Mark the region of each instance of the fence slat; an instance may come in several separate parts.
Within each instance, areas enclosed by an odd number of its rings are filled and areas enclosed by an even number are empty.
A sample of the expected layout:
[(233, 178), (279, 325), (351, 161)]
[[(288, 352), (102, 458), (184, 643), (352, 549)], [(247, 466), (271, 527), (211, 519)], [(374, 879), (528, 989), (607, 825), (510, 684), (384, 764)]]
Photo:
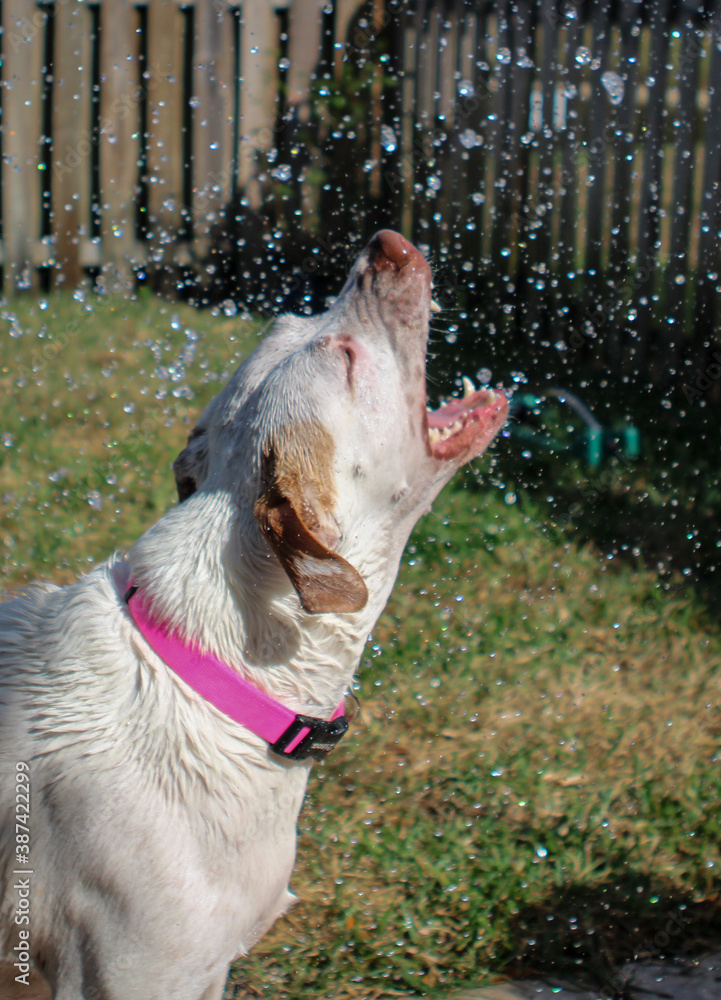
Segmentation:
[(456, 153), (453, 130), (454, 93), (458, 87), (456, 81), (458, 22), (452, 11), (446, 8), (444, 12), (439, 12), (439, 34), (435, 72), (434, 145), (435, 174), (443, 179), (443, 183), (432, 200), (433, 211), (430, 233), (431, 244), (436, 248), (442, 260), (448, 256), (453, 201), (456, 196), (454, 189), (455, 157)]
[(581, 39), (581, 22), (576, 16), (568, 22), (566, 28), (566, 59), (561, 78), (564, 95), (565, 136), (562, 147), (561, 166), (560, 216), (558, 227), (558, 284), (564, 308), (577, 284), (575, 277), (577, 261), (577, 204), (578, 172), (578, 153), (580, 146), (579, 67), (576, 57)]
[(277, 22), (272, 5), (263, 3), (244, 3), (243, 8), (242, 49), (241, 62), (243, 69), (243, 104), (242, 139), (240, 155), (240, 183), (253, 209), (261, 206), (261, 189), (256, 179), (259, 163), (259, 156), (274, 146), (276, 106), (278, 91), (278, 37)]
[(718, 231), (720, 218), (719, 201), (721, 194), (721, 115), (708, 112), (712, 107), (716, 108), (721, 100), (721, 53), (716, 36), (717, 25), (712, 24), (709, 73), (707, 97), (708, 109), (705, 119), (705, 151), (699, 226), (698, 280), (694, 314), (693, 338), (697, 345), (708, 342), (709, 331), (714, 330), (718, 317), (717, 312), (718, 294), (715, 290), (719, 285), (719, 248)]
[(193, 136), (193, 238), (195, 259), (204, 260), (210, 251), (212, 232), (218, 230), (224, 209), (230, 198), (233, 164), (231, 118), (233, 111), (233, 88), (231, 82), (233, 62), (231, 21), (232, 15), (225, 5), (219, 6), (215, 0), (197, 0), (195, 16), (195, 39), (193, 63), (194, 75), (194, 111), (197, 123)]
[(413, 238), (416, 243), (428, 245), (430, 212), (427, 188), (433, 154), (432, 138), (428, 138), (433, 118), (433, 73), (429, 71), (428, 60), (435, 58), (437, 42), (437, 16), (429, 0), (419, 0), (415, 18), (416, 28), (415, 78), (413, 128), (414, 170), (414, 197)]
[(492, 97), (489, 80), (488, 48), (486, 25), (487, 12), (484, 4), (479, 4), (474, 13), (470, 28), (472, 35), (471, 41), (473, 54), (471, 68), (468, 78), (473, 87), (467, 103), (468, 127), (475, 136), (475, 143), (469, 151), (467, 166), (467, 174), (471, 204), (467, 205), (467, 214), (472, 228), (466, 228), (462, 249), (463, 259), (475, 264), (482, 254), (484, 231), (483, 227), (486, 192), (483, 185), (486, 160), (487, 116), (492, 105)]
[(597, 292), (600, 285), (602, 262), (604, 219), (607, 211), (605, 197), (607, 142), (605, 131), (609, 102), (608, 95), (602, 83), (605, 74), (608, 70), (611, 35), (610, 3), (600, 3), (593, 6), (592, 23), (593, 44), (592, 53), (593, 76), (588, 115), (588, 201), (587, 234), (585, 260), (586, 279), (589, 290)]
[(31, 0), (3, 0), (4, 27), (3, 51), (4, 55), (3, 134), (2, 194), (3, 204), (5, 272), (12, 288), (37, 287), (37, 273), (34, 267), (40, 233), (40, 203), (41, 193), (39, 164), (41, 151), (39, 140), (42, 133), (42, 119), (41, 115), (43, 34), (46, 17)]
[(614, 162), (609, 257), (607, 305), (607, 330), (605, 354), (612, 371), (619, 373), (621, 362), (621, 328), (624, 322), (624, 315), (632, 303), (626, 299), (633, 294), (633, 284), (630, 280), (630, 241), (631, 207), (636, 130), (636, 86), (640, 31), (641, 0), (623, 0), (621, 7), (621, 46), (619, 70), (623, 88), (623, 95), (613, 119), (614, 135)]
[(639, 372), (643, 369), (653, 317), (653, 303), (654, 289), (658, 284), (658, 257), (660, 234), (659, 217), (664, 149), (665, 99), (669, 38), (666, 28), (672, 0), (652, 0), (649, 22), (650, 42), (649, 68), (647, 78), (651, 81), (648, 85), (645, 132), (642, 138), (643, 158), (643, 172), (640, 203), (639, 234), (635, 277), (636, 297), (636, 365)]
[(92, 144), (90, 113), (90, 68), (89, 21), (87, 5), (74, 1), (56, 10), (56, 48), (54, 66), (56, 93), (53, 122), (53, 210), (55, 221), (56, 257), (59, 267), (58, 281), (74, 287), (83, 276), (79, 244), (88, 238), (90, 226), (90, 155)]
[[(387, 81), (383, 90), (381, 105), (381, 128), (387, 131), (381, 137), (380, 162), (380, 187), (376, 225), (398, 229), (402, 225), (403, 181), (402, 171), (403, 123), (404, 46), (407, 14), (405, 8), (395, 9), (395, 15), (387, 26), (385, 32), (388, 44), (385, 74)], [(391, 134), (396, 138), (394, 144), (389, 141)]]
[(104, 69), (101, 91), (101, 110), (100, 163), (103, 207), (102, 218), (103, 260), (107, 284), (129, 284), (132, 280), (132, 265), (135, 247), (135, 198), (138, 151), (138, 82), (133, 75), (138, 60), (129, 61), (127, 56), (137, 50), (137, 39), (134, 29), (134, 10), (129, 0), (113, 0), (101, 6), (101, 63)]
[(542, 40), (540, 51), (541, 68), (539, 81), (540, 111), (536, 142), (538, 150), (535, 201), (527, 226), (529, 273), (521, 293), (527, 297), (528, 307), (526, 319), (528, 336), (535, 340), (539, 332), (543, 305), (548, 300), (550, 291), (550, 272), (553, 210), (555, 198), (553, 159), (555, 144), (554, 103), (556, 86), (556, 58), (559, 20), (555, 0), (543, 0), (540, 21)]
[(679, 100), (674, 119), (674, 143), (675, 147), (669, 265), (666, 281), (667, 293), (665, 322), (661, 326), (662, 363), (664, 372), (670, 376), (674, 373), (682, 345), (682, 325), (684, 317), (688, 272), (687, 251), (691, 229), (692, 188), (694, 167), (693, 140), (696, 117), (696, 99), (699, 71), (699, 48), (695, 25), (689, 18), (682, 26), (679, 57)]
[(175, 0), (150, 0), (148, 11), (148, 156), (148, 252), (153, 263), (162, 267), (172, 265), (177, 238), (183, 227), (182, 211), (183, 199), (183, 164), (181, 134), (183, 116), (182, 97), (183, 60), (182, 16)]
[(490, 255), (502, 280), (507, 277), (509, 268), (508, 226), (504, 208), (509, 198), (506, 189), (509, 179), (505, 175), (509, 160), (507, 149), (508, 133), (504, 125), (510, 118), (512, 91), (513, 53), (512, 44), (512, 19), (514, 15), (511, 0), (505, 0), (497, 5), (495, 64), (492, 69), (496, 82), (496, 95), (493, 121), (489, 131), (489, 165), (492, 171), (492, 191)]
[(470, 184), (472, 179), (469, 170), (470, 152), (468, 148), (472, 110), (469, 83), (473, 76), (473, 64), (475, 44), (475, 21), (461, 0), (454, 2), (454, 14), (457, 24), (454, 80), (456, 84), (450, 136), (452, 163), (451, 162), (452, 194), (450, 201), (449, 227), (453, 243), (453, 255), (467, 261), (468, 235), (474, 231), (467, 228), (474, 225), (470, 213), (472, 205)]

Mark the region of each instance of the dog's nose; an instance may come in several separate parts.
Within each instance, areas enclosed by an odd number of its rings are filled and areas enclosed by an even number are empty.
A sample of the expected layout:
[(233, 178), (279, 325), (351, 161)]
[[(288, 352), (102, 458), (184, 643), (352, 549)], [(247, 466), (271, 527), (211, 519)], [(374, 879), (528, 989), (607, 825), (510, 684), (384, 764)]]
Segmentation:
[(415, 268), (430, 269), (427, 261), (417, 248), (400, 234), (391, 230), (381, 230), (373, 237), (368, 247), (370, 265), (377, 270), (389, 269), (396, 272), (411, 265)]

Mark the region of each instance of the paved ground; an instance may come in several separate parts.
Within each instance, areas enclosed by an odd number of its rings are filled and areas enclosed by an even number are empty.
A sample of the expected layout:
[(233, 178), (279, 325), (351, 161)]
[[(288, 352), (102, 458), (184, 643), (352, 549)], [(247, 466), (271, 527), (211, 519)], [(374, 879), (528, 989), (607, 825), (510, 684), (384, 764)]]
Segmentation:
[[(451, 995), (447, 1000), (614, 1000), (620, 996), (625, 1000), (721, 1000), (721, 952), (701, 959), (684, 963), (644, 963), (627, 965), (619, 971), (610, 989), (599, 992), (578, 989), (560, 982), (526, 981), (458, 992)], [(41, 980), (34, 979), (29, 987), (14, 982), (11, 968), (0, 965), (0, 1000), (49, 1000), (50, 994)], [(625, 983), (627, 992), (622, 992)]]
[(612, 1000), (619, 997), (630, 1000), (721, 1000), (721, 952), (698, 960), (679, 963), (666, 962), (630, 964), (621, 968), (607, 990), (598, 992), (578, 989), (561, 983), (526, 981), (460, 992), (452, 995), (448, 1000)]

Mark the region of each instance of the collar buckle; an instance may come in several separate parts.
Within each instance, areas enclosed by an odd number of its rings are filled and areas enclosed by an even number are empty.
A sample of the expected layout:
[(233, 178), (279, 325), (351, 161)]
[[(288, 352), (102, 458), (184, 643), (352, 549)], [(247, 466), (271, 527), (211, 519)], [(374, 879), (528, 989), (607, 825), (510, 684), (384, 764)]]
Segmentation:
[[(315, 760), (323, 760), (334, 748), (350, 727), (347, 718), (343, 715), (331, 720), (327, 720), (299, 714), (275, 742), (270, 744), (270, 749), (282, 757), (294, 760), (301, 760), (311, 757)], [(305, 729), (309, 730), (300, 740), (296, 739)]]

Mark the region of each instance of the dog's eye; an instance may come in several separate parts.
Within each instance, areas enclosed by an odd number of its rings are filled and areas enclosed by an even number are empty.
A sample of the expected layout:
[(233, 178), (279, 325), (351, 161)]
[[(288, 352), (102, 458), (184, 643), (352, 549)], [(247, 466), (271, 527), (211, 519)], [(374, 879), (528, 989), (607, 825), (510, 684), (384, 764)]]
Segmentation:
[(356, 358), (355, 350), (349, 341), (339, 341), (338, 347), (346, 366), (346, 374), (349, 381), (351, 381)]

